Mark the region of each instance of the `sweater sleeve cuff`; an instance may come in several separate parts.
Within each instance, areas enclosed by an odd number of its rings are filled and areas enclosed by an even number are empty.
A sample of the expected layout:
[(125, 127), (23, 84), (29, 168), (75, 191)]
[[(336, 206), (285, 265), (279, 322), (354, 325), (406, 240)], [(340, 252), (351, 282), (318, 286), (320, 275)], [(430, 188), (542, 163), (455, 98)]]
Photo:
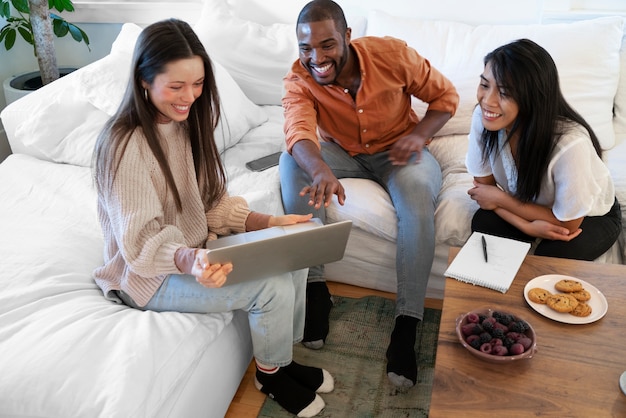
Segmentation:
[(244, 232), (247, 230), (246, 225), (248, 216), (251, 212), (244, 200), (242, 198), (243, 204), (236, 204), (232, 210), (229, 215), (229, 224), (233, 226), (233, 230), (238, 233), (240, 232)]
[(185, 273), (179, 269), (175, 262), (175, 257), (176, 251), (185, 245), (178, 243), (173, 242), (163, 244), (156, 255), (154, 260), (155, 266), (155, 270), (158, 272), (168, 272)]

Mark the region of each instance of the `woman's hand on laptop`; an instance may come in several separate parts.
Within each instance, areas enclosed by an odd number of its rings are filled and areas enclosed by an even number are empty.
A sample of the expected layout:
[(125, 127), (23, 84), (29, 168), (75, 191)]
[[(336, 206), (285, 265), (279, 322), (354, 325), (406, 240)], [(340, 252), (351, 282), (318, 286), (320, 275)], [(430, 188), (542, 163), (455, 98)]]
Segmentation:
[(221, 264), (210, 264), (206, 254), (206, 250), (201, 249), (181, 247), (175, 252), (175, 263), (181, 272), (195, 276), (197, 281), (204, 286), (210, 288), (217, 288), (223, 286), (226, 280), (228, 274), (232, 271), (233, 267), (231, 263)]
[(268, 227), (281, 226), (291, 225), (293, 224), (305, 222), (309, 221), (312, 217), (312, 214), (303, 215), (291, 214), (285, 214), (287, 215), (274, 216), (270, 216), (268, 223)]

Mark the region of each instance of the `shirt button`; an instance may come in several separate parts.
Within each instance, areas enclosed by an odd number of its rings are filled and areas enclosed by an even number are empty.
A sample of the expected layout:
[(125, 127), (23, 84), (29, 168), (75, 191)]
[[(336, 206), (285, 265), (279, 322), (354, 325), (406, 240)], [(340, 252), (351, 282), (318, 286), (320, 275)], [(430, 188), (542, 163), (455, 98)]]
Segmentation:
[(365, 148), (369, 148), (370, 146), (369, 142), (368, 144), (365, 144)]
[(362, 132), (365, 133), (367, 132), (367, 129), (363, 129)]
[(363, 109), (359, 109), (358, 112), (359, 113), (363, 113)]
[(346, 89), (344, 89), (344, 93), (347, 93), (345, 94), (349, 93), (349, 91), (346, 87)]

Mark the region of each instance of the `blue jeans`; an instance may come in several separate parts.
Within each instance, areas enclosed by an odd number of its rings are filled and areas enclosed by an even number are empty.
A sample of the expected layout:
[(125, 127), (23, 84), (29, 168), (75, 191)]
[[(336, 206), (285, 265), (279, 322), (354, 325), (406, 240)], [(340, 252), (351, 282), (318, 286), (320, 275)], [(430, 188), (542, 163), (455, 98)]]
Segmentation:
[(291, 363), (293, 344), (302, 340), (305, 315), (305, 295), (307, 270), (303, 269), (268, 279), (256, 280), (219, 288), (207, 288), (198, 283), (194, 276), (173, 274), (168, 276), (145, 307), (139, 308), (125, 293), (120, 292), (121, 299), (128, 305), (135, 308), (160, 312), (165, 311), (172, 311), (190, 313), (218, 313), (241, 309), (247, 312), (251, 333), (254, 357), (263, 364), (273, 366), (285, 366)]
[[(397, 283), (396, 316), (404, 315), (423, 319), (424, 302), (430, 271), (433, 263), (435, 242), (434, 213), (438, 194), (441, 187), (442, 176), (439, 164), (426, 148), (423, 152), (421, 161), (416, 164), (412, 162), (404, 166), (393, 166), (389, 160), (387, 151), (371, 155), (360, 154), (352, 157), (335, 143), (322, 143), (322, 156), (337, 178), (361, 178), (373, 180), (381, 185), (388, 192), (397, 214), (398, 224), (396, 263)], [(316, 209), (308, 204), (309, 196), (302, 197), (298, 194), (303, 188), (311, 184), (311, 178), (298, 165), (292, 156), (285, 152), (281, 156), (279, 167), (283, 205), (286, 213), (306, 214), (311, 213), (325, 222), (325, 208)], [(324, 274), (323, 265), (309, 268), (309, 281), (322, 281)]]

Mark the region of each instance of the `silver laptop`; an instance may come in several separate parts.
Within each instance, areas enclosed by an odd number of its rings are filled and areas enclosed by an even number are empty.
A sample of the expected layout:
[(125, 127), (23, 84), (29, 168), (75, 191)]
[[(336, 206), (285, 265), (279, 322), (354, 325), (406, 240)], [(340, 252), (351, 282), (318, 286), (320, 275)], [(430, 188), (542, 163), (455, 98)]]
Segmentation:
[(352, 223), (350, 220), (324, 225), (319, 219), (315, 218), (307, 222), (293, 225), (275, 227), (223, 237), (207, 243), (207, 255), (210, 263), (223, 263), (232, 262), (233, 270), (227, 277), (226, 286), (244, 281), (267, 278), (288, 272), (313, 266), (337, 261), (343, 258)]

